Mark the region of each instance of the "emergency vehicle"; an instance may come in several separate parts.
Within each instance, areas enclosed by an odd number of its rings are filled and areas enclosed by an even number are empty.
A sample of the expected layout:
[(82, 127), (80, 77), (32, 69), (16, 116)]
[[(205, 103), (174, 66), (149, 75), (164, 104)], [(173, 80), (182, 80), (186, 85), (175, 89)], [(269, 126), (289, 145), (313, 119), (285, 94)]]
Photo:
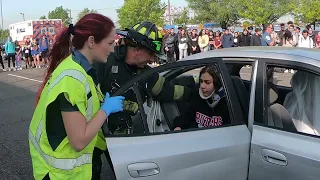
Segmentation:
[(16, 23), (9, 25), (9, 29), (10, 37), (11, 35), (13, 41), (18, 41), (20, 45), (23, 45), (25, 41), (27, 38), (34, 39), (34, 38), (38, 39), (43, 35), (41, 34), (45, 34), (50, 38), (54, 39), (55, 36), (62, 28), (64, 26), (61, 19), (43, 19), (39, 20), (30, 20), (17, 23)]

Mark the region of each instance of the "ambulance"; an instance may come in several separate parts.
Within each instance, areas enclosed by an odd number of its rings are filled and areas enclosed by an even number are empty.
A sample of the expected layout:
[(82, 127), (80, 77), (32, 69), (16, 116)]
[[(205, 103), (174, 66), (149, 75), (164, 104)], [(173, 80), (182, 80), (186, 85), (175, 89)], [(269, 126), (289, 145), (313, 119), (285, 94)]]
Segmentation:
[(25, 40), (28, 38), (32, 39), (36, 38), (38, 41), (41, 37), (43, 33), (44, 34), (49, 38), (54, 39), (56, 34), (61, 30), (64, 26), (61, 19), (43, 19), (39, 20), (30, 20), (12, 24), (9, 25), (9, 33), (12, 38), (13, 41), (18, 41), (20, 45), (24, 45)]

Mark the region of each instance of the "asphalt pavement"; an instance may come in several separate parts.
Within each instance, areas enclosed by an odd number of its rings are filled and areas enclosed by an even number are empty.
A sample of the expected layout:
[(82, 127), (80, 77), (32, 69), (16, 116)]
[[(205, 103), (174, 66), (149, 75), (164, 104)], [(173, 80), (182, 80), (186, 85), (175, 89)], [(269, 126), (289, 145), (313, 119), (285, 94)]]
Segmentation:
[[(44, 77), (45, 69), (26, 69), (20, 71), (0, 72), (0, 112), (1, 116), (0, 125), (0, 180), (29, 180), (33, 179), (32, 171), (32, 167), (29, 150), (28, 137), (28, 129), (35, 107), (35, 101), (36, 93)], [(106, 161), (106, 158), (102, 155), (103, 163), (101, 179), (111, 180), (115, 179), (110, 172), (110, 168)]]

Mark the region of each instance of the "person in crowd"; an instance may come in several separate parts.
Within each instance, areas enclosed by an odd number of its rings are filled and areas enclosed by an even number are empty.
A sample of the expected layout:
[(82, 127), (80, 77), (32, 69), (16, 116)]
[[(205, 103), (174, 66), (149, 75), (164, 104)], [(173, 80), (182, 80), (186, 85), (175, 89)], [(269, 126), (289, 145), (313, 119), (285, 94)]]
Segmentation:
[(49, 55), (52, 49), (54, 44), (54, 41), (51, 37), (49, 40)]
[(315, 47), (314, 46), (314, 43), (312, 37), (313, 36), (309, 36), (308, 31), (309, 30), (303, 30), (302, 35), (302, 37), (301, 35), (298, 41), (298, 47), (311, 48)]
[(170, 33), (166, 36), (164, 46), (165, 44), (165, 49), (167, 56), (167, 62), (170, 63), (175, 62), (174, 54), (175, 52), (175, 35), (173, 27), (171, 30), (170, 28)]
[(239, 37), (239, 32), (234, 32), (234, 36), (233, 34), (234, 38), (234, 43), (232, 47), (238, 47), (239, 45), (239, 41), (240, 35)]
[(180, 34), (178, 35), (179, 47), (179, 55), (180, 55), (179, 59), (180, 59), (184, 58), (188, 56), (188, 51), (187, 53), (188, 48), (189, 38), (185, 31), (185, 29), (182, 29)]
[[(13, 70), (14, 71), (16, 70), (15, 65), (15, 43), (13, 42), (11, 37), (8, 37), (8, 40), (5, 45), (5, 52), (8, 57), (8, 69), (9, 71)], [(13, 65), (11, 69), (11, 63), (12, 61), (12, 65)]]
[(248, 29), (248, 34), (250, 38), (250, 40), (253, 34), (253, 28), (254, 27), (250, 26), (246, 29)]
[(250, 43), (250, 46), (261, 46), (261, 29), (259, 28), (255, 28), (255, 35), (254, 33), (251, 37)]
[(35, 37), (32, 41), (31, 46), (31, 55), (32, 57), (36, 68), (41, 68), (40, 65), (40, 59), (39, 52), (40, 54), (39, 47), (39, 46), (36, 38)]
[(106, 142), (102, 132), (101, 127), (112, 113), (121, 112), (123, 109), (123, 103), (124, 97), (120, 96), (110, 97), (109, 92), (104, 96), (100, 90), (96, 70), (91, 66), (95, 62), (101, 62), (105, 63), (109, 54), (114, 51), (114, 41), (115, 27), (113, 22), (108, 18), (99, 14), (87, 14), (80, 19), (75, 26), (71, 24), (60, 32), (49, 56), (51, 62), (47, 71), (45, 79), (37, 94), (37, 105), (30, 124), (29, 131), (29, 142), (33, 171), (34, 179), (39, 180), (56, 180), (61, 179), (68, 180), (75, 179), (100, 180), (101, 166), (101, 155), (106, 149)]
[(296, 37), (297, 41), (298, 41), (301, 35), (301, 34), (300, 30), (301, 32), (300, 27), (297, 26), (295, 29), (295, 33), (294, 33)]
[(289, 29), (288, 29), (284, 31), (286, 32), (285, 33), (283, 37), (282, 44), (283, 42), (282, 46), (289, 47), (295, 47), (297, 43), (296, 36), (295, 37)]
[(266, 24), (264, 30), (265, 28), (265, 31), (262, 36), (261, 41), (261, 46), (275, 46), (275, 38), (274, 40), (271, 36), (272, 31), (273, 33), (273, 25), (271, 24)]
[(48, 67), (48, 58), (47, 58), (49, 50), (49, 41), (45, 34), (42, 34), (42, 36), (39, 41), (38, 43), (39, 45), (39, 49), (40, 53), (43, 63), (44, 66), (47, 67)]
[(197, 29), (193, 29), (192, 32), (192, 36), (190, 37), (191, 39), (191, 54), (195, 54), (200, 52), (200, 49), (198, 41), (199, 36), (197, 34)]
[(178, 27), (178, 31), (177, 33), (173, 33), (175, 34), (174, 37), (175, 37), (174, 46), (175, 50), (174, 51), (175, 56), (175, 60), (178, 61), (180, 56), (179, 51), (179, 43), (178, 38), (180, 33), (181, 34), (182, 27)]
[(315, 37), (315, 46), (316, 48), (320, 48), (320, 33), (319, 31)]
[(308, 32), (308, 36), (311, 37), (312, 40), (314, 40), (315, 36), (312, 29), (311, 25), (307, 25), (306, 28), (306, 29)]
[(230, 32), (229, 34), (229, 29), (225, 29), (224, 33), (222, 37), (222, 47), (225, 48), (229, 48), (234, 46), (234, 37)]
[(250, 46), (250, 40), (251, 36), (250, 36), (248, 31), (245, 29), (244, 29), (242, 34), (240, 35), (239, 40), (239, 46), (241, 47)]
[(31, 43), (30, 38), (27, 38), (24, 45), (24, 50), (23, 48), (24, 53), (25, 63), (26, 69), (31, 68), (35, 65), (31, 63), (34, 63), (34, 61), (32, 61), (31, 50)]
[(209, 30), (209, 36), (208, 34), (209, 40), (209, 50), (214, 50), (214, 34), (212, 30)]
[(224, 89), (221, 82), (221, 78), (219, 77), (218, 73), (213, 65), (211, 65), (201, 69), (199, 77), (200, 88), (194, 92), (192, 96), (190, 97), (190, 101), (193, 106), (187, 113), (177, 117), (174, 120), (174, 130), (179, 130), (191, 128), (216, 127), (231, 123), (225, 94)]
[(16, 60), (15, 58), (16, 64), (16, 70), (22, 70), (22, 57), (21, 59), (22, 53), (21, 55), (22, 50), (21, 46), (20, 46), (18, 41), (15, 41), (15, 49), (16, 57), (15, 55)]
[(229, 32), (233, 37), (235, 33), (235, 28), (233, 27), (231, 27), (229, 31)]
[(205, 52), (209, 50), (209, 38), (207, 34), (205, 34), (205, 30), (203, 29), (202, 29), (199, 34), (198, 41), (198, 42), (200, 49), (201, 52)]
[(214, 49), (221, 49), (222, 47), (221, 35), (220, 31), (218, 31), (215, 33), (214, 42)]
[(0, 63), (2, 67), (3, 71), (6, 71), (5, 66), (4, 68), (3, 57), (3, 49), (1, 45), (0, 47)]
[(283, 40), (285, 32), (285, 25), (286, 24), (282, 23), (280, 25), (280, 31), (277, 32), (279, 33), (277, 33), (280, 40), (280, 43), (279, 41), (278, 46), (282, 46), (283, 44)]
[(191, 40), (192, 32), (189, 28), (187, 31), (188, 41), (188, 47), (187, 52), (189, 57), (191, 55), (192, 47), (191, 49), (191, 44), (192, 38)]

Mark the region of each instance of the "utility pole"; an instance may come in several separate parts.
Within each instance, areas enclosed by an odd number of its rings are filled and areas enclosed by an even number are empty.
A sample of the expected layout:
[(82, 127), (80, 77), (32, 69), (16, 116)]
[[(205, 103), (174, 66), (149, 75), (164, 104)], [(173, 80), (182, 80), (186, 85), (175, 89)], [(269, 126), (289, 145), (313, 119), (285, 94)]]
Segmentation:
[(23, 17), (23, 21), (25, 21), (25, 18), (24, 13), (20, 13)]
[(172, 25), (171, 16), (171, 7), (170, 0), (168, 0), (168, 7), (169, 19), (170, 25)]
[(69, 14), (70, 22), (68, 23), (72, 24), (72, 18), (71, 13), (71, 9), (69, 9)]
[(3, 17), (2, 4), (2, 0), (0, 0), (1, 6), (1, 29), (3, 30), (4, 29), (3, 26)]

